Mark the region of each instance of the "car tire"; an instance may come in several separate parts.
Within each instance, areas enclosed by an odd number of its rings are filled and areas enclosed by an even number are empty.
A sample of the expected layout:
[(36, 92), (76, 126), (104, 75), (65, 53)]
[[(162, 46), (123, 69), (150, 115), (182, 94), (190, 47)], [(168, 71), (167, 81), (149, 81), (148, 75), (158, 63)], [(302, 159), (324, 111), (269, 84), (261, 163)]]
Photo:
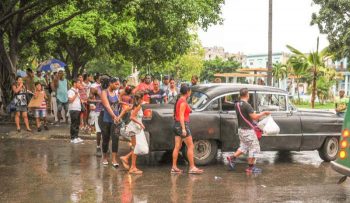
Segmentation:
[[(216, 141), (214, 140), (194, 140), (194, 160), (196, 165), (200, 166), (207, 165), (211, 163), (215, 160), (216, 160), (216, 157), (218, 149), (218, 145)], [(181, 150), (182, 154), (186, 161), (188, 161), (187, 154), (187, 148), (185, 144), (183, 144), (183, 146)]]
[(319, 155), (321, 159), (327, 162), (334, 161), (337, 157), (337, 156), (339, 149), (339, 139), (336, 137), (327, 137), (325, 141), (320, 149), (318, 149)]

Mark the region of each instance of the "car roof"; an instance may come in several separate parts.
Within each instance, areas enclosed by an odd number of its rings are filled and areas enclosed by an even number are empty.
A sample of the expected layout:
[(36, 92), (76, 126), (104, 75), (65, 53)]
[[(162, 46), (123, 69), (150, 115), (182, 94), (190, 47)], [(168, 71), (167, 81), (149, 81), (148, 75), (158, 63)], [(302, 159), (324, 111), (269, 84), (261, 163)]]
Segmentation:
[(249, 91), (264, 91), (276, 93), (288, 94), (288, 92), (284, 90), (277, 88), (268, 86), (258, 85), (246, 84), (226, 83), (210, 83), (208, 84), (200, 84), (192, 87), (192, 90), (195, 91), (201, 92), (207, 95), (207, 96), (211, 98), (216, 97), (223, 94), (229, 93), (234, 91), (238, 91), (243, 88), (248, 88)]

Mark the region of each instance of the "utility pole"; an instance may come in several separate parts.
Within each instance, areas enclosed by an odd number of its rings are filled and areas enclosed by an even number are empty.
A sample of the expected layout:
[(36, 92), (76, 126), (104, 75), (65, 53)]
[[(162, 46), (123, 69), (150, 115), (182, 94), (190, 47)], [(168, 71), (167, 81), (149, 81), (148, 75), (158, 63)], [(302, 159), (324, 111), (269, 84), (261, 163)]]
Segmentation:
[(273, 0), (269, 0), (269, 13), (268, 30), (268, 59), (267, 66), (268, 70), (267, 75), (267, 84), (268, 86), (272, 86), (272, 27), (273, 7)]

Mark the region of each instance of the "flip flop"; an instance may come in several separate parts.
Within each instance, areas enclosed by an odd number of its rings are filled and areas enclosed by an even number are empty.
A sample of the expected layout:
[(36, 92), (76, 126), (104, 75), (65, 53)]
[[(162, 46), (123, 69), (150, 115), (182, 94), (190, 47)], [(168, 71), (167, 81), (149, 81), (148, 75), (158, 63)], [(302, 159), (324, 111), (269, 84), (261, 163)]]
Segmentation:
[(189, 170), (188, 173), (191, 174), (202, 174), (204, 171), (200, 169), (196, 168), (193, 168)]
[(177, 169), (173, 168), (171, 170), (171, 174), (179, 174), (183, 172), (181, 169)]
[(125, 159), (121, 158), (120, 159), (122, 163), (124, 168), (128, 170), (130, 169), (130, 167), (128, 163)]
[(119, 167), (119, 163), (112, 163), (112, 165), (114, 168), (118, 168)]

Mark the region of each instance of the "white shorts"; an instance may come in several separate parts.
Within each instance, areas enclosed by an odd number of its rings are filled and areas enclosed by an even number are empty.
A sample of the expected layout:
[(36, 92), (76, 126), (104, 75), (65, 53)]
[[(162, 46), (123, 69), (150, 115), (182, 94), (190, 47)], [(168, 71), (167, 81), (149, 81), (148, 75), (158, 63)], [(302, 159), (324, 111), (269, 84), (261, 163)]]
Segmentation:
[(100, 112), (91, 111), (89, 117), (89, 125), (95, 125), (95, 128), (96, 132), (101, 132), (101, 130), (98, 123), (98, 118), (100, 114)]
[(240, 146), (238, 150), (239, 150), (245, 154), (249, 153), (248, 154), (248, 157), (251, 158), (257, 158), (257, 156), (260, 152), (260, 145), (254, 130), (250, 129), (238, 129), (238, 132), (240, 140)]

